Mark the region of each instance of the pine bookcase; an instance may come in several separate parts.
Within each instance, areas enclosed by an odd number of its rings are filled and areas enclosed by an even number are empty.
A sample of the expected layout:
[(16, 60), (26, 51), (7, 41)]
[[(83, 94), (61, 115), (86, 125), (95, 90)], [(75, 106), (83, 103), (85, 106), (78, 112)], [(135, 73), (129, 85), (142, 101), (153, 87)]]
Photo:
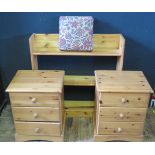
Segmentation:
[[(90, 56), (105, 57), (103, 56), (110, 57), (116, 57), (117, 59), (116, 66), (116, 70), (122, 70), (123, 68), (124, 52), (125, 44), (125, 40), (122, 34), (94, 34), (93, 37), (93, 47), (94, 45), (93, 51), (89, 52), (69, 51), (63, 51), (59, 50), (58, 44), (59, 42), (59, 34), (32, 34), (29, 39), (30, 52), (31, 60), (32, 70), (37, 70), (38, 68), (38, 56), (81, 56), (86, 57)], [(64, 101), (64, 106), (68, 114), (70, 110), (72, 114), (77, 116), (79, 113), (79, 108), (81, 108), (82, 109), (80, 113), (81, 116), (82, 112), (83, 112), (84, 117), (85, 116), (90, 113), (90, 108), (94, 108), (95, 104), (95, 101)], [(65, 75), (64, 78), (64, 85), (67, 86), (95, 86), (95, 80), (94, 76), (76, 75)]]

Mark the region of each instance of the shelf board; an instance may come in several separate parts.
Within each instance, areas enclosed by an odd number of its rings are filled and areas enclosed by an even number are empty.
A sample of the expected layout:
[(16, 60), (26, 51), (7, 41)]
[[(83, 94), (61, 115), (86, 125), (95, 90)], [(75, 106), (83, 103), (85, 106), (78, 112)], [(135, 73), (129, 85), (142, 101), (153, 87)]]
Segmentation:
[(46, 55), (65, 56), (121, 56), (122, 54), (122, 52), (120, 50), (120, 46), (121, 34), (94, 34), (93, 37), (93, 51), (89, 52), (77, 51), (63, 51), (59, 50), (58, 44), (59, 40), (59, 35), (57, 34), (34, 34), (30, 37), (31, 43), (32, 55), (36, 55), (34, 56), (41, 55)]
[(121, 56), (121, 52), (120, 54), (119, 50), (113, 50), (105, 49), (95, 50), (91, 52), (85, 52), (73, 51), (69, 52), (65, 51), (60, 51), (59, 49), (55, 48), (52, 49), (48, 51), (33, 51), (33, 55), (43, 55), (41, 56), (46, 55), (44, 56), (48, 55), (47, 56), (51, 55), (52, 57), (52, 55), (55, 56)]
[(77, 76), (73, 75), (65, 75), (64, 78), (64, 85), (67, 86), (95, 86), (95, 77), (93, 76), (81, 76), (75, 75)]
[(116, 66), (116, 70), (122, 70), (123, 66), (124, 54), (125, 40), (122, 34), (93, 34), (93, 50), (91, 51), (63, 51), (59, 50), (59, 34), (32, 34), (30, 38), (29, 39), (30, 50), (31, 60), (32, 70), (37, 70), (38, 68), (38, 56), (96, 56), (94, 57), (103, 56), (112, 56), (117, 58)]
[(69, 100), (65, 100), (64, 103), (64, 107), (67, 108), (80, 108), (81, 107), (83, 108), (86, 107), (84, 108), (91, 107), (93, 108), (95, 105), (95, 101), (79, 101)]
[(93, 117), (94, 113), (94, 108), (68, 108), (70, 109), (65, 109), (65, 116), (68, 117)]

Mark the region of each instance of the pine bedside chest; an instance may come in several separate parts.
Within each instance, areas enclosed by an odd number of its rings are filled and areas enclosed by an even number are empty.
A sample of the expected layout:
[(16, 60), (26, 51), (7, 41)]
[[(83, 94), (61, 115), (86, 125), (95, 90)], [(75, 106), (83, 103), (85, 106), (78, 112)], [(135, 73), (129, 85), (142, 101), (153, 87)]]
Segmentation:
[(144, 75), (141, 71), (105, 71), (99, 70), (95, 72), (96, 90), (96, 118), (95, 137), (95, 141), (111, 141), (115, 140), (124, 141), (143, 141), (143, 133), (144, 123), (146, 115), (148, 104), (150, 98), (150, 94), (154, 92), (153, 91), (146, 79)]
[(53, 141), (63, 141), (63, 103), (63, 87), (64, 71), (49, 71), (33, 70), (35, 71), (29, 70), (22, 70), (18, 71), (8, 87), (6, 91), (9, 92), (14, 121), (15, 126), (16, 130), (16, 134), (15, 135), (16, 141), (42, 140)]

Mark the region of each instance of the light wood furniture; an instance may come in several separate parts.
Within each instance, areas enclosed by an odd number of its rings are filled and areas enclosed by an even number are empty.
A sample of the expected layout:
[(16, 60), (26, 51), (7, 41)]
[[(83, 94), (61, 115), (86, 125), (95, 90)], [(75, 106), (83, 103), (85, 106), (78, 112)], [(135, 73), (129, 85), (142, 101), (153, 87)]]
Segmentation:
[(133, 141), (143, 141), (143, 131), (145, 118), (149, 100), (150, 99), (150, 95), (153, 91), (146, 79), (144, 75), (141, 71), (113, 71), (98, 70), (95, 71), (96, 91), (96, 120), (95, 141), (110, 141), (114, 140)]
[[(74, 51), (68, 52), (64, 51), (60, 51), (58, 47), (58, 34), (32, 34), (30, 38), (29, 39), (30, 52), (31, 60), (32, 70), (37, 70), (38, 68), (38, 56), (48, 55), (51, 56), (112, 56), (117, 58), (116, 69), (117, 70), (122, 70), (123, 66), (125, 40), (122, 34), (94, 34), (93, 39), (94, 44), (94, 48), (92, 52), (84, 52)], [(94, 76), (76, 75), (65, 75), (64, 80), (64, 85), (67, 86), (95, 86), (95, 83)], [(74, 101), (65, 101), (65, 109), (66, 107), (69, 112), (69, 108), (72, 112), (73, 108), (76, 110), (74, 104), (78, 106), (76, 107), (78, 108), (83, 107), (84, 108), (85, 106), (85, 111), (87, 111), (86, 107), (87, 109), (88, 107), (88, 112), (90, 111), (89, 107), (93, 107), (86, 103), (90, 103), (90, 102), (81, 101), (77, 103), (78, 102)], [(74, 107), (67, 106), (71, 103), (72, 103)], [(95, 106), (94, 102), (92, 102), (91, 103), (93, 103), (93, 106)], [(77, 108), (77, 114), (79, 111)]]
[(13, 115), (16, 132), (16, 141), (39, 140), (62, 141), (63, 141), (64, 130), (63, 127), (64, 126), (63, 121), (64, 117), (63, 92), (63, 85), (64, 71), (49, 71), (45, 70), (43, 71), (21, 70), (18, 71), (8, 87), (6, 91), (9, 92)]
[(38, 65), (37, 56), (42, 55), (69, 56), (113, 56), (117, 57), (117, 61), (116, 68), (118, 70), (122, 70), (123, 66), (124, 50), (125, 39), (124, 38), (121, 34), (94, 34), (93, 39), (93, 46), (94, 44), (93, 51), (91, 52), (84, 52), (74, 51), (68, 52), (60, 51), (58, 47), (58, 34), (32, 34), (32, 35), (29, 40), (30, 47), (31, 61), (32, 65), (32, 69), (38, 69)]

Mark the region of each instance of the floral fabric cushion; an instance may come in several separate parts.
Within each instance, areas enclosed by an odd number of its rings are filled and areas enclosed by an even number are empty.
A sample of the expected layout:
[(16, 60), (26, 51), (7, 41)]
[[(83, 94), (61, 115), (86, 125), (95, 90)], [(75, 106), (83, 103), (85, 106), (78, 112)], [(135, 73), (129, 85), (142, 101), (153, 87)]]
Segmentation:
[(92, 17), (90, 16), (61, 16), (59, 19), (59, 46), (60, 50), (70, 50), (87, 51), (91, 51), (93, 48), (93, 23), (94, 21)]

